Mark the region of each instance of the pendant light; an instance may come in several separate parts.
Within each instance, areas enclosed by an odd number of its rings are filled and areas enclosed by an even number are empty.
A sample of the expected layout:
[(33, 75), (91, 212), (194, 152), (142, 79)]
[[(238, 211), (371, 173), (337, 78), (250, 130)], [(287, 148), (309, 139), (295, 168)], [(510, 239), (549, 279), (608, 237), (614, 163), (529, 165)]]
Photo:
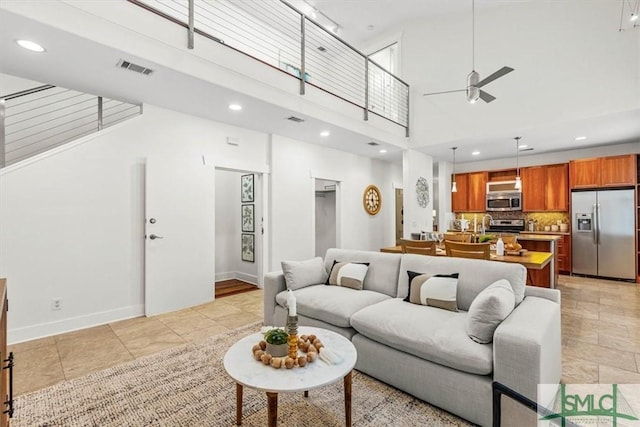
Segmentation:
[(453, 180), (451, 190), (452, 193), (456, 193), (457, 191), (457, 186), (455, 178), (455, 162), (456, 164), (455, 157), (455, 150), (458, 148), (456, 147), (452, 147), (453, 153)]
[(519, 142), (521, 138), (520, 136), (514, 138), (516, 142), (516, 174), (515, 189), (521, 190), (522, 186), (521, 178), (519, 174), (519, 152), (520, 148), (519, 147)]

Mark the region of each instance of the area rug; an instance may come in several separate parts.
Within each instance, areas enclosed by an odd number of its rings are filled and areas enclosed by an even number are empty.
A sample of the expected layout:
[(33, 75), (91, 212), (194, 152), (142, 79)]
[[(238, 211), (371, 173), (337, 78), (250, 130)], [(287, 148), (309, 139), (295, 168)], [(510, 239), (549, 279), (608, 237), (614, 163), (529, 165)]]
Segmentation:
[[(257, 323), (239, 328), (229, 333), (171, 349), (75, 379), (62, 382), (44, 389), (16, 397), (12, 427), (32, 426), (98, 426), (102, 427), (167, 426), (235, 426), (235, 384), (224, 370), (222, 359), (228, 347), (239, 338), (259, 330), (261, 326)], [(425, 403), (359, 372), (353, 371), (352, 406), (353, 426), (453, 426), (470, 424), (453, 415)], [(344, 426), (344, 402), (342, 381), (311, 391), (307, 399), (300, 393), (279, 394), (278, 413), (278, 425), (294, 427), (307, 426)], [(267, 401), (264, 393), (245, 388), (242, 425), (247, 426), (265, 426), (267, 419)]]

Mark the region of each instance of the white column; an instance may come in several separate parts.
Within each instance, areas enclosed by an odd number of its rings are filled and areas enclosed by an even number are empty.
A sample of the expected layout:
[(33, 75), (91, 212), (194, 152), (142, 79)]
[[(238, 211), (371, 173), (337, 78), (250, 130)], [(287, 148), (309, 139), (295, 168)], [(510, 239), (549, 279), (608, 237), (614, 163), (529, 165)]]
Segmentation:
[(451, 183), (452, 163), (445, 161), (440, 161), (438, 164), (438, 184), (437, 188), (438, 196), (438, 207), (437, 212), (438, 226), (438, 230), (442, 232), (446, 231), (450, 226), (451, 221), (453, 218), (451, 203)]
[[(404, 237), (409, 239), (412, 233), (418, 233), (422, 231), (432, 231), (433, 223), (432, 213), (433, 211), (433, 162), (432, 157), (420, 152), (411, 149), (403, 151), (403, 179)], [(418, 203), (416, 191), (416, 183), (421, 176), (427, 180), (429, 191), (429, 202), (427, 206), (423, 208)]]

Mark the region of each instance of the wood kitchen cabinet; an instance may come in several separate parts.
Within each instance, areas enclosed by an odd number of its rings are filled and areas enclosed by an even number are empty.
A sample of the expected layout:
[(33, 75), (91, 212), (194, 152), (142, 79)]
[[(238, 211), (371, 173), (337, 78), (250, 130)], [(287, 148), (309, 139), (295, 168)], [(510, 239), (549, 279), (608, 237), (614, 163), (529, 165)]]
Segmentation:
[(568, 164), (557, 164), (555, 165), (550, 165), (522, 168), (521, 170), (523, 205), (523, 211), (527, 212), (544, 211), (568, 211), (569, 207), (568, 196)]
[(472, 172), (472, 173), (455, 174), (455, 180), (457, 184), (457, 193), (452, 193), (452, 212), (484, 212), (486, 208), (486, 192), (487, 172)]
[(557, 264), (559, 273), (570, 274), (571, 272), (571, 235), (563, 235), (561, 240), (557, 240)]
[(468, 208), (468, 174), (456, 174), (454, 178), (452, 175), (452, 182), (455, 180), (457, 188), (457, 192), (451, 194), (452, 200), (451, 198), (452, 212), (466, 212)]
[(484, 212), (486, 208), (486, 186), (488, 174), (487, 172), (474, 172), (468, 174), (468, 199), (467, 210), (471, 212)]
[(520, 172), (522, 183), (522, 196), (523, 200), (522, 207), (524, 212), (537, 211), (545, 211), (545, 196), (547, 181), (547, 172), (545, 166), (532, 167), (522, 168)]
[(570, 162), (570, 187), (573, 189), (586, 188), (593, 188), (613, 186), (634, 185), (636, 182), (636, 155), (626, 155), (574, 160)]
[(546, 165), (545, 210), (550, 211), (569, 211), (569, 169), (568, 164), (564, 163), (565, 164)]

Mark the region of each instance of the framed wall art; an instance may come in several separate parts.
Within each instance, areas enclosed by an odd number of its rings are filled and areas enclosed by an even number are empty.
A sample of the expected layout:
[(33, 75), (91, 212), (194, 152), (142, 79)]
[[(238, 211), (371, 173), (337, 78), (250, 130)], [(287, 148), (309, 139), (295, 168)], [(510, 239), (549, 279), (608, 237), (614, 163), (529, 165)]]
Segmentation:
[(254, 248), (255, 243), (253, 234), (241, 234), (242, 242), (242, 261), (250, 262), (254, 262)]
[(245, 205), (241, 205), (241, 209), (242, 232), (254, 232), (254, 204), (249, 204)]
[(254, 174), (241, 175), (241, 202), (244, 203), (254, 202)]

